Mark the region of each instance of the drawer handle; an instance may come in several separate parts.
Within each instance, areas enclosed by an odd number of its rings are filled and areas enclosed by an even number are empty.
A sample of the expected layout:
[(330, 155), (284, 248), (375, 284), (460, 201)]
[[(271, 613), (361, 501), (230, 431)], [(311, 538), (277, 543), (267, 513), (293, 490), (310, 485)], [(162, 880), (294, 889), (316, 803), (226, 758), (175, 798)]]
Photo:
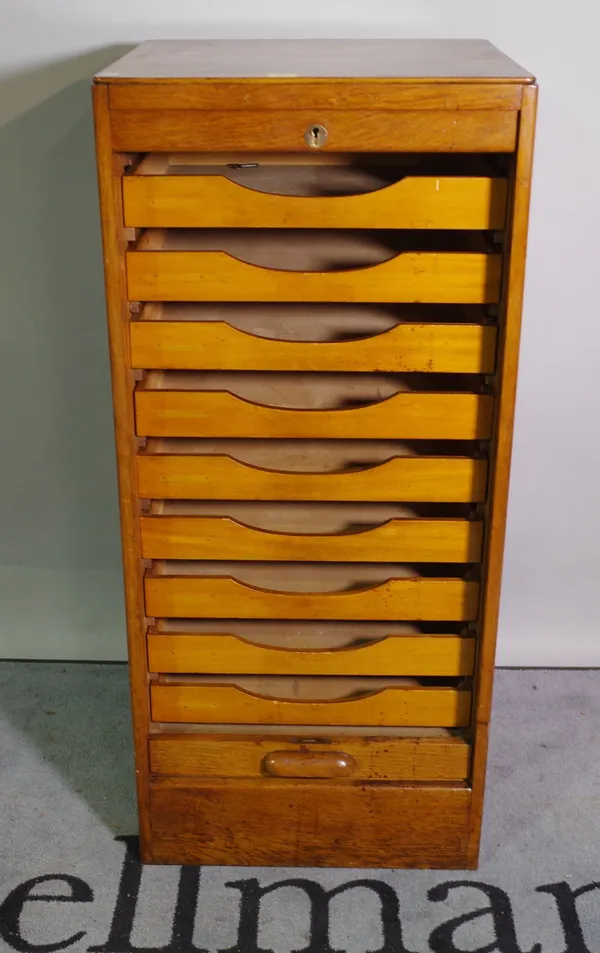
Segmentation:
[(342, 752), (316, 751), (292, 751), (280, 750), (269, 753), (263, 760), (264, 773), (274, 777), (287, 778), (332, 778), (349, 776), (355, 771), (356, 765), (354, 758)]

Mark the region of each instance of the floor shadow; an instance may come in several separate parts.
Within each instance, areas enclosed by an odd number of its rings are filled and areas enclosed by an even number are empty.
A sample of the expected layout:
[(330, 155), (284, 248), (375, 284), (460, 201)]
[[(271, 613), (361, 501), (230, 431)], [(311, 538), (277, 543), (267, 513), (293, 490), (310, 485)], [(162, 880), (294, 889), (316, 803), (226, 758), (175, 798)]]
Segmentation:
[(52, 800), (51, 773), (57, 772), (70, 789), (82, 799), (112, 832), (128, 834), (136, 830), (135, 783), (129, 702), (127, 665), (45, 662), (0, 662), (0, 771), (20, 772), (25, 784), (27, 777), (36, 778), (36, 785), (48, 785), (48, 805)]

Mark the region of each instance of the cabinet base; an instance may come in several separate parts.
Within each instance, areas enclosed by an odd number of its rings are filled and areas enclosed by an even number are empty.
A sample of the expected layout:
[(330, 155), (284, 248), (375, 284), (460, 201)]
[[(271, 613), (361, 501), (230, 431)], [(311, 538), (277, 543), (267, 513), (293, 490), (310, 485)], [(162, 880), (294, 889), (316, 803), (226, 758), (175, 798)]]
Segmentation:
[(269, 866), (472, 869), (478, 861), (468, 851), (471, 815), (471, 791), (464, 786), (412, 786), (393, 783), (312, 782), (249, 780), (189, 780), (162, 778), (151, 783), (150, 800), (152, 841), (142, 845), (142, 857), (148, 863), (253, 866)]

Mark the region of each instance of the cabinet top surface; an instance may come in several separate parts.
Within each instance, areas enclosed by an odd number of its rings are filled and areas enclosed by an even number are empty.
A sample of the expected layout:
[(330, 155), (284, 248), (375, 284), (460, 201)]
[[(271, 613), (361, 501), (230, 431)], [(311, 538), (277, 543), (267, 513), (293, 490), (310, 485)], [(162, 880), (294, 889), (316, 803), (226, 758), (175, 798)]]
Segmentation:
[(462, 39), (288, 40), (216, 40), (146, 41), (96, 75), (96, 81), (116, 83), (210, 80), (325, 79), (370, 79), (412, 81), (533, 82), (533, 76), (486, 40)]

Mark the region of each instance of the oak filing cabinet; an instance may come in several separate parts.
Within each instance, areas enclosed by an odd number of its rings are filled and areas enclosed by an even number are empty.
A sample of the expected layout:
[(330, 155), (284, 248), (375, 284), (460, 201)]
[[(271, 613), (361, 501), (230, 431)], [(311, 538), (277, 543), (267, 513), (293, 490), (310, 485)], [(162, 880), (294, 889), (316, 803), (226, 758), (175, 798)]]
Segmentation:
[(149, 863), (474, 868), (478, 857), (511, 446), (536, 101), (534, 78), (485, 41), (383, 41), (153, 42), (143, 44), (96, 77), (93, 86), (113, 382), (142, 857)]

